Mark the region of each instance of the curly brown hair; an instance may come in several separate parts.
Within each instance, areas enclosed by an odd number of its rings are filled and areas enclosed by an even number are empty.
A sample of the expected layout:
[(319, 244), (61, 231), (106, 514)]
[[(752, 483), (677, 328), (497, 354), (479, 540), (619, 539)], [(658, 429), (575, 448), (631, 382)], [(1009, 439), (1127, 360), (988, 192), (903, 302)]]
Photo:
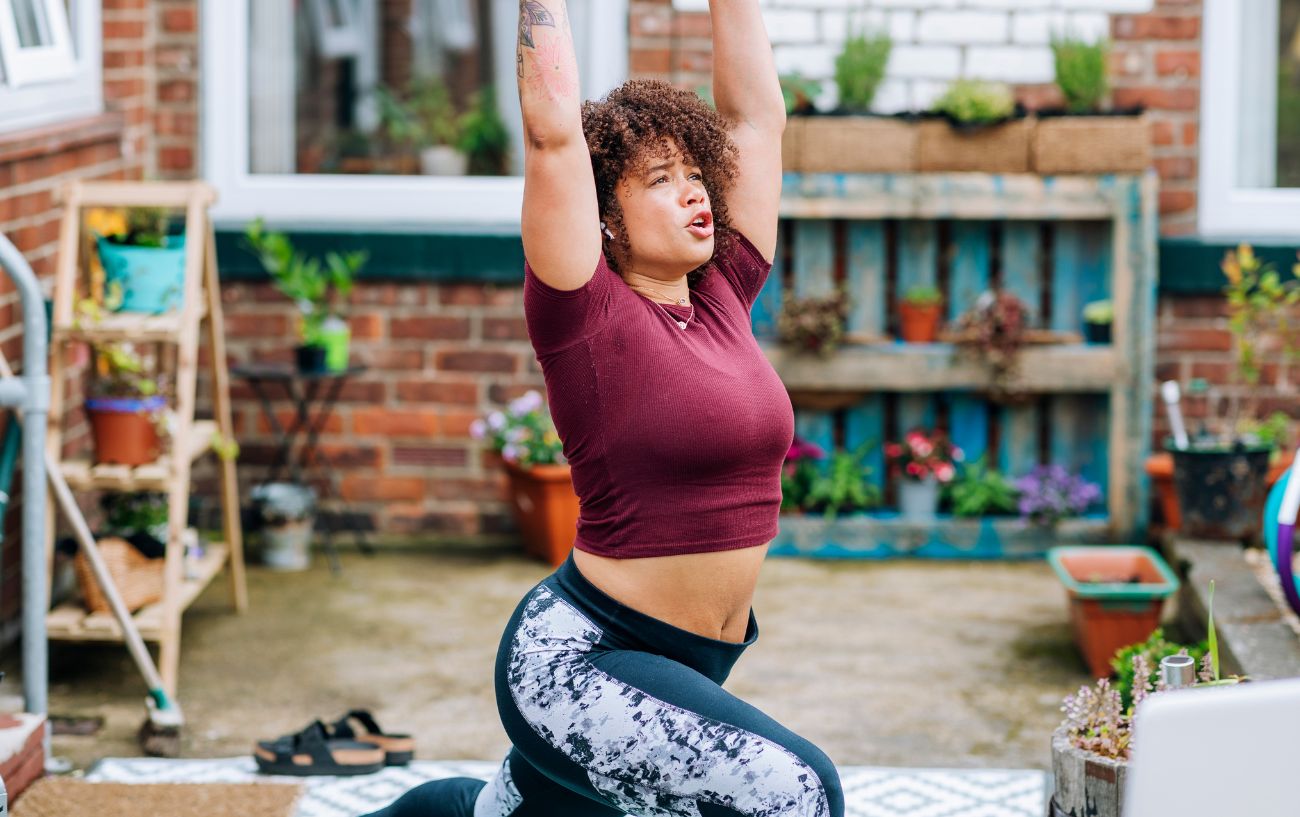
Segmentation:
[[(658, 80), (636, 79), (626, 82), (598, 101), (586, 101), (582, 107), (582, 124), (592, 162), (601, 217), (617, 237), (606, 241), (608, 262), (617, 272), (631, 253), (616, 188), (625, 174), (639, 172), (652, 159), (664, 157), (666, 139), (677, 145), (688, 163), (700, 168), (714, 218), (716, 240), (715, 251), (734, 239), (726, 198), (736, 171), (738, 151), (728, 134), (725, 120), (698, 95)], [(698, 283), (707, 268), (707, 263), (688, 274), (688, 284)]]

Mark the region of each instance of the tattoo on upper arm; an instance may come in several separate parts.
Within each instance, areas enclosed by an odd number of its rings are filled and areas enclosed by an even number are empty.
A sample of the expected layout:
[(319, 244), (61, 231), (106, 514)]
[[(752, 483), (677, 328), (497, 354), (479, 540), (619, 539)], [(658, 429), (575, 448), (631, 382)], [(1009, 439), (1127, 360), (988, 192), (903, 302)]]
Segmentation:
[(556, 23), (550, 11), (537, 0), (521, 0), (519, 26), (519, 43), (530, 48), (536, 48), (532, 34), (533, 26), (544, 26), (555, 27)]
[[(572, 43), (568, 35), (567, 9), (563, 0), (559, 2), (558, 9), (563, 18), (562, 23), (557, 21), (556, 16), (538, 0), (521, 0), (517, 49), (517, 72), (520, 80), (526, 80), (530, 87), (553, 100), (570, 98), (578, 92), (578, 82), (572, 52)], [(535, 27), (555, 28), (560, 36), (543, 39), (534, 32)], [(533, 68), (526, 77), (524, 51), (525, 47), (533, 51), (531, 61)]]

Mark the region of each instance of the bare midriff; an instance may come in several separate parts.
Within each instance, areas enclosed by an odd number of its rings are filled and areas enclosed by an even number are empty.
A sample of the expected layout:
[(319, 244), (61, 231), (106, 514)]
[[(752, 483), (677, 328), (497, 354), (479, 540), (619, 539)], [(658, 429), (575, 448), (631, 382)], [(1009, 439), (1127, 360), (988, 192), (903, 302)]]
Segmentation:
[(608, 596), (637, 611), (701, 636), (736, 643), (744, 641), (757, 579), (768, 545), (733, 550), (630, 559), (616, 559), (574, 550), (575, 564), (584, 577)]

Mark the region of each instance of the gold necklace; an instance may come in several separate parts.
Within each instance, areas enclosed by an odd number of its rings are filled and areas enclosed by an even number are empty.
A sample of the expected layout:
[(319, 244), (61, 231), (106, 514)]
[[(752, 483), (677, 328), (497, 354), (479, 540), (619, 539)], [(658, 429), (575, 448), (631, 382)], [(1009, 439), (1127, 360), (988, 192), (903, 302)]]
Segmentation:
[(651, 288), (639, 285), (628, 285), (635, 289), (643, 289), (652, 292), (670, 300), (681, 306), (685, 306), (689, 305), (688, 299), (685, 297), (674, 299), (671, 296)]

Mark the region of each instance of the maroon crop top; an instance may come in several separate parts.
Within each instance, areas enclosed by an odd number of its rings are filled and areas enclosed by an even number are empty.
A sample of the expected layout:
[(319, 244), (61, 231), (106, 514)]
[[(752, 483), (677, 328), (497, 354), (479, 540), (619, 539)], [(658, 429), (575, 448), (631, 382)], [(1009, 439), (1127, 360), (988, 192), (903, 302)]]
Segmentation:
[(578, 290), (562, 291), (545, 284), (525, 263), (524, 307), (528, 333), (543, 371), (551, 411), (581, 504), (575, 548), (602, 556), (632, 558), (728, 550), (761, 545), (776, 537), (781, 496), (780, 472), (794, 433), (793, 411), (786, 389), (753, 336), (749, 311), (771, 267), (746, 238), (718, 243), (718, 254), (691, 295), (693, 308), (655, 303), (633, 291), (602, 257), (592, 278)]

